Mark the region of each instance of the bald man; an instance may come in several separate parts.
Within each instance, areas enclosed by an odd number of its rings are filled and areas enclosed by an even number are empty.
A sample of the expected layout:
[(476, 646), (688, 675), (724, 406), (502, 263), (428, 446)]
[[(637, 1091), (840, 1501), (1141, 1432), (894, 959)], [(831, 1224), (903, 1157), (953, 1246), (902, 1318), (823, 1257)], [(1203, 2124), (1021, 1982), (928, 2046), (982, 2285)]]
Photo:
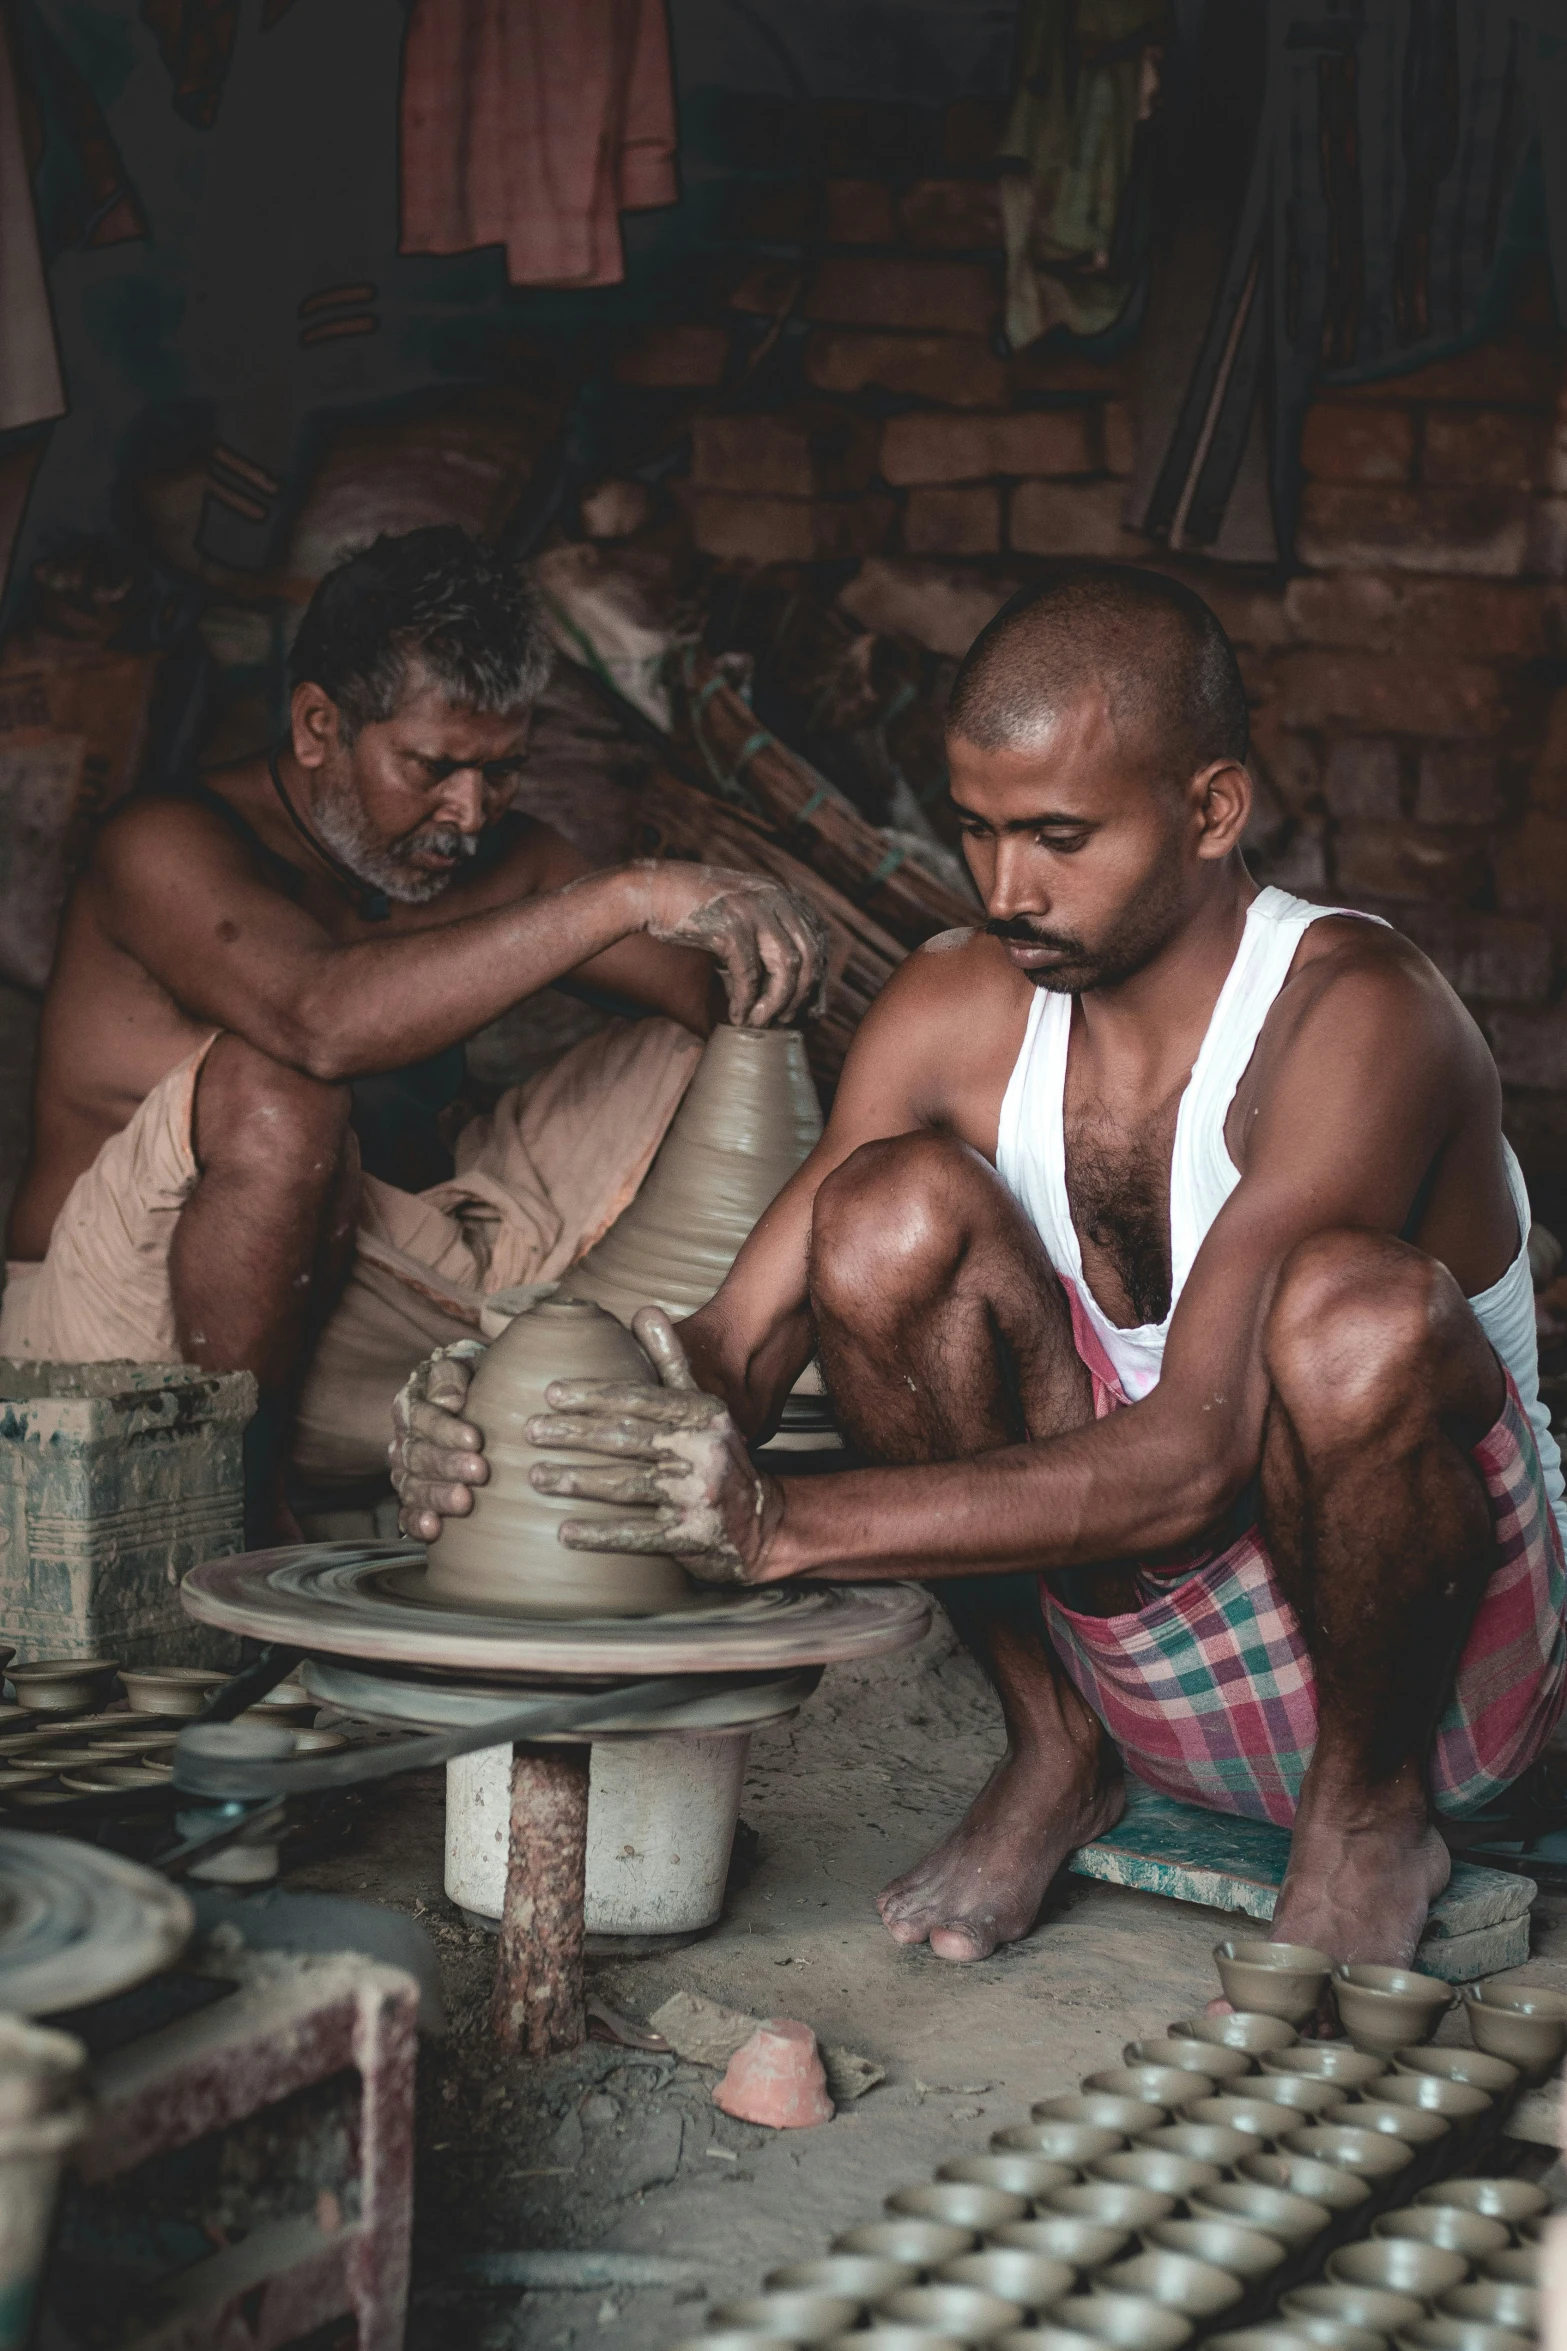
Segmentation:
[[(1275, 1933), (1346, 1958), (1407, 1962), (1450, 1867), (1439, 1819), (1478, 1811), (1536, 1759), (1567, 1697), (1561, 1464), (1538, 1398), (1525, 1194), (1484, 1039), (1421, 953), (1382, 923), (1257, 887), (1240, 853), (1251, 801), (1245, 695), (1231, 649), (1210, 609), (1180, 584), (1128, 569), (1076, 564), (1014, 598), (968, 652), (949, 709), (950, 786), (987, 922), (933, 941), (900, 969), (859, 1030), (822, 1142), (754, 1233), (718, 1296), (676, 1333), (654, 1312), (638, 1318), (661, 1390), (556, 1389), (533, 1437), (604, 1461), (535, 1470), (541, 1490), (658, 1506), (656, 1517), (564, 1525), (567, 1544), (670, 1551), (714, 1584), (919, 1577), (934, 1582), (997, 1686), (1008, 1751), (954, 1833), (879, 1897), (892, 1936), (967, 1961), (1027, 1932), (1064, 1857), (1119, 1816), (1123, 1765), (1172, 1796), (1293, 1826)], [(485, 1475), (477, 1432), (459, 1422), (465, 1373), (441, 1365), (407, 1403), (396, 1457), (406, 1525), (429, 1539)], [(863, 1466), (829, 1477), (773, 1478), (749, 1454), (814, 1352)]]

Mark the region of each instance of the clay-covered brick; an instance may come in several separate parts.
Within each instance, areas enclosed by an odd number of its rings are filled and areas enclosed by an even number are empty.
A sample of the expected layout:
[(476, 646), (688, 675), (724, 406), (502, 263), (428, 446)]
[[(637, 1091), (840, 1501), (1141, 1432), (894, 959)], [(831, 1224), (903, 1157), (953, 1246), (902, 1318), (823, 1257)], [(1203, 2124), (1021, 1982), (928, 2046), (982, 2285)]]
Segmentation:
[(1421, 754), (1415, 811), (1418, 821), (1438, 825), (1491, 825), (1504, 814), (1500, 762), (1497, 751), (1484, 745), (1433, 745)]
[(1558, 690), (1547, 711), (1543, 733), (1529, 772), (1528, 798), (1531, 805), (1553, 816), (1567, 818), (1567, 685)]
[(1116, 481), (1062, 482), (1031, 480), (1020, 483), (1012, 494), (1009, 525), (1010, 545), (1021, 552), (1040, 554), (1081, 554), (1133, 558), (1148, 543), (1124, 527), (1125, 485)]
[(949, 169), (960, 171), (983, 169), (994, 162), (1005, 128), (1011, 101), (1005, 97), (968, 97), (955, 101), (946, 108), (943, 122), (942, 159)]
[(1560, 349), (1511, 337), (1492, 340), (1469, 350), (1337, 395), (1363, 402), (1459, 402), (1491, 405), (1549, 408), (1562, 379), (1563, 365)]
[(826, 328), (813, 330), (805, 342), (803, 363), (807, 381), (820, 390), (854, 394), (869, 387), (959, 407), (992, 407), (1006, 399), (1007, 367), (981, 336), (879, 333)]
[(1000, 246), (1003, 237), (995, 183), (968, 178), (919, 181), (904, 193), (897, 210), (906, 241), (919, 248), (938, 250), (964, 250)]
[(1544, 1090), (1567, 1090), (1567, 1003), (1547, 1009), (1506, 1009), (1493, 1013), (1487, 1023), (1494, 1057), (1504, 1084)]
[(919, 487), (910, 492), (904, 516), (904, 546), (912, 554), (980, 555), (998, 552), (1001, 545), (1001, 493), (995, 486), (982, 484), (959, 487)]
[(1138, 453), (1138, 436), (1134, 410), (1128, 401), (1112, 399), (1104, 405), (1101, 418), (1103, 464), (1106, 471), (1118, 477), (1128, 477), (1134, 472)]
[(1540, 923), (1512, 916), (1449, 906), (1409, 906), (1397, 915), (1397, 927), (1425, 952), (1463, 999), (1477, 1003), (1536, 1003), (1545, 1001), (1552, 985), (1553, 959), (1549, 931)]
[(1402, 483), (1410, 479), (1415, 452), (1412, 415), (1403, 408), (1324, 401), (1311, 406), (1304, 420), (1301, 459), (1308, 474), (1317, 479), (1337, 482)]
[(819, 267), (801, 303), (802, 316), (813, 322), (864, 327), (884, 326), (987, 335), (999, 307), (999, 279), (996, 270), (984, 262), (941, 258), (829, 256)]
[(1425, 737), (1492, 735), (1506, 716), (1495, 669), (1486, 664), (1447, 659), (1390, 661), (1381, 654), (1310, 648), (1277, 656), (1282, 718), (1287, 725), (1306, 728), (1351, 726), (1378, 733), (1407, 733)]
[(1330, 812), (1337, 818), (1396, 822), (1400, 815), (1400, 761), (1396, 744), (1385, 738), (1345, 738), (1331, 744), (1324, 773), (1324, 793)]
[(1561, 914), (1567, 911), (1567, 818), (1530, 809), (1517, 829), (1500, 839), (1495, 850), (1496, 903), (1508, 912)]
[(830, 179), (823, 183), (824, 232), (830, 243), (882, 245), (893, 242), (897, 234), (897, 222), (891, 190), (884, 181), (869, 179)]
[(1417, 489), (1315, 482), (1305, 485), (1297, 543), (1303, 561), (1319, 569), (1386, 566), (1432, 573), (1506, 577), (1525, 569), (1530, 537), (1530, 500), (1516, 492), (1430, 485)]
[(888, 421), (883, 437), (881, 463), (883, 477), (893, 484), (948, 483), (1000, 475), (1022, 477), (1075, 475), (1092, 471), (1094, 463), (1085, 413), (1071, 410), (1041, 410), (987, 415), (912, 412)]
[(1452, 840), (1407, 823), (1365, 823), (1344, 824), (1336, 838), (1335, 859), (1338, 884), (1353, 895), (1368, 893), (1390, 899), (1462, 900), (1471, 894), (1485, 876), (1484, 854), (1469, 842)]
[(897, 513), (893, 500), (876, 496), (839, 500), (806, 500), (697, 490), (688, 499), (693, 538), (698, 550), (716, 557), (759, 564), (835, 560), (874, 553), (885, 545)]
[(1422, 579), (1401, 573), (1341, 571), (1328, 574), (1296, 576), (1285, 589), (1284, 608), (1293, 635), (1303, 643), (1400, 654), (1451, 653), (1479, 659), (1533, 659), (1567, 645), (1567, 633), (1551, 592), (1523, 583), (1462, 579)]
[(615, 356), (615, 374), (621, 382), (654, 388), (709, 387), (721, 381), (729, 354), (729, 332), (721, 327), (687, 323), (672, 323), (649, 328)]
[(852, 410), (820, 404), (780, 413), (712, 413), (700, 415), (693, 422), (690, 479), (697, 489), (756, 492), (798, 497), (851, 494), (867, 487), (876, 469), (876, 426)]
[(1424, 480), (1434, 483), (1528, 490), (1541, 480), (1545, 465), (1549, 420), (1523, 411), (1446, 409), (1434, 408), (1427, 417), (1422, 467)]

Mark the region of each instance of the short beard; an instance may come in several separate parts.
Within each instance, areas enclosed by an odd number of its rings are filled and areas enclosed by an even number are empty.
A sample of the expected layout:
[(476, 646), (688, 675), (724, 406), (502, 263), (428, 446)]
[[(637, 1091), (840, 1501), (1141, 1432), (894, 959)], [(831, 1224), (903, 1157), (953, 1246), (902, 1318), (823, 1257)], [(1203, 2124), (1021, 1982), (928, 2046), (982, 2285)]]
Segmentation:
[(1180, 927), (1181, 901), (1178, 878), (1172, 869), (1168, 884), (1151, 888), (1134, 900), (1098, 947), (1090, 948), (1083, 940), (1035, 924), (1023, 917), (992, 920), (985, 925), (987, 935), (1019, 944), (1049, 949), (1060, 955), (1062, 961), (1050, 967), (1026, 970), (1025, 975), (1038, 990), (1075, 996), (1115, 986), (1134, 976), (1155, 959)]
[(470, 857), (477, 853), (480, 836), (463, 834), (456, 826), (444, 825), (421, 829), (387, 844), (372, 835), (362, 806), (351, 789), (322, 796), (312, 809), (314, 829), (331, 854), (357, 878), (398, 903), (417, 905), (433, 901), (449, 887), (456, 873), (423, 872), (408, 862), (414, 854), (430, 851), (452, 857)]

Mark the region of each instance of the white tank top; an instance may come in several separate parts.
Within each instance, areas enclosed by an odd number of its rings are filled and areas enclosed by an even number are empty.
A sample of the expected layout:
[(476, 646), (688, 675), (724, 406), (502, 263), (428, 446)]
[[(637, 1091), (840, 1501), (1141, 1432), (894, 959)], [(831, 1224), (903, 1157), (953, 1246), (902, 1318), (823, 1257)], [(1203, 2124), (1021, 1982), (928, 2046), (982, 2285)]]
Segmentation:
[[(997, 1170), (1039, 1232), (1052, 1263), (1072, 1288), (1130, 1403), (1147, 1396), (1159, 1380), (1170, 1320), (1202, 1243), (1240, 1178), (1223, 1139), (1228, 1110), (1307, 927), (1321, 917), (1357, 910), (1317, 906), (1268, 886), (1252, 902), (1237, 953), (1222, 988), (1177, 1113), (1170, 1182), (1171, 1306), (1162, 1322), (1129, 1327), (1113, 1324), (1096, 1301), (1086, 1279), (1066, 1186), (1064, 1098), (1073, 997), (1038, 990), (1000, 1111)], [(1560, 1454), (1539, 1395), (1534, 1297), (1527, 1247), (1531, 1213), (1521, 1167), (1504, 1140), (1506, 1172), (1518, 1220), (1519, 1251), (1501, 1279), (1468, 1302), (1516, 1387), (1536, 1437), (1551, 1505), (1567, 1539)]]

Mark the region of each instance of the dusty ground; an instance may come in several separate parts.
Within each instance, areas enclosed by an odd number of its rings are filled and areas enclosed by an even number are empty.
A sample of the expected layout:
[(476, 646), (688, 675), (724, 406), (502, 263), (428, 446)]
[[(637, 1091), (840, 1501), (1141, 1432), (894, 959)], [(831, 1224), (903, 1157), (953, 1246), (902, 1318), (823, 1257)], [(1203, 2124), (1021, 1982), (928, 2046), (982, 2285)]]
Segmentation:
[[(407, 1787), (380, 1812), (358, 1849), (291, 1882), (330, 1886), (420, 1913), (440, 1951), (454, 2029), (423, 2055), (412, 2351), (463, 2341), (478, 2351), (544, 2351), (613, 2337), (631, 2351), (658, 2351), (700, 2330), (707, 2307), (757, 2286), (769, 2267), (825, 2252), (829, 2238), (954, 2153), (983, 2151), (993, 2130), (1098, 2066), (1119, 2062), (1123, 2043), (1193, 2009), (1216, 1990), (1209, 1951), (1225, 1922), (1212, 1912), (1066, 1877), (1032, 1936), (986, 1964), (964, 1969), (892, 1945), (871, 1906), (874, 1890), (928, 1847), (962, 1807), (999, 1749), (999, 1722), (989, 1691), (943, 1627), (917, 1654), (865, 1669), (833, 1669), (799, 1718), (757, 1736), (742, 1813), (760, 1840), (755, 1864), (711, 1936), (674, 1954), (596, 1968), (592, 1987), (624, 2014), (641, 2019), (682, 1987), (756, 2013), (789, 2014), (887, 2066), (887, 2080), (820, 2130), (776, 2135), (728, 2120), (711, 2105), (712, 2071), (603, 2044), (541, 2067), (496, 2059), (485, 2025), (494, 1943), (463, 1924), (442, 1896), (442, 1791), (438, 1780)], [(690, 2260), (704, 2286), (542, 2293), (475, 2289), (456, 2274), (464, 2255), (521, 2248), (616, 2249)], [(1567, 1906), (1535, 1917), (1541, 1974), (1567, 1984)]]

